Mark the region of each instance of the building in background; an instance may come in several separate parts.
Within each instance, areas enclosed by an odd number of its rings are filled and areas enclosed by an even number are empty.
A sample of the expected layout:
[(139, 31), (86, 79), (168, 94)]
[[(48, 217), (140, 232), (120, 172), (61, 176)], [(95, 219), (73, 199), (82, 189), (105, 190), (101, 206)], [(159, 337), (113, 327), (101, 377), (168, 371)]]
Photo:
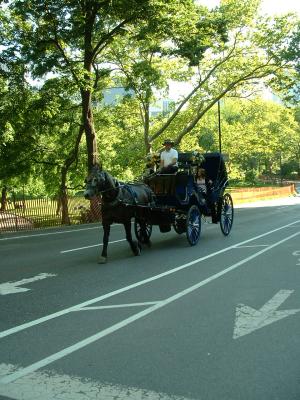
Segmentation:
[[(123, 87), (111, 87), (103, 90), (103, 98), (100, 104), (111, 106), (118, 104), (125, 96), (134, 97), (134, 90), (127, 90)], [(161, 115), (166, 115), (174, 110), (174, 106), (175, 104), (174, 100), (170, 99), (163, 99), (156, 102), (150, 106), (150, 116), (155, 117)]]

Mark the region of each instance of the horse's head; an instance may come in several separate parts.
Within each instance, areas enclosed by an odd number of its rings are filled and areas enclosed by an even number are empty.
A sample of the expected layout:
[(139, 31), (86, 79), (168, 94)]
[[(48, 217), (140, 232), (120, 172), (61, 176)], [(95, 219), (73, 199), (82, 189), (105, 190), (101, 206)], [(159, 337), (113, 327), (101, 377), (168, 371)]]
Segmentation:
[(106, 175), (105, 171), (101, 170), (97, 165), (92, 168), (91, 172), (87, 178), (85, 182), (86, 182), (86, 188), (84, 194), (85, 199), (90, 199), (106, 188)]

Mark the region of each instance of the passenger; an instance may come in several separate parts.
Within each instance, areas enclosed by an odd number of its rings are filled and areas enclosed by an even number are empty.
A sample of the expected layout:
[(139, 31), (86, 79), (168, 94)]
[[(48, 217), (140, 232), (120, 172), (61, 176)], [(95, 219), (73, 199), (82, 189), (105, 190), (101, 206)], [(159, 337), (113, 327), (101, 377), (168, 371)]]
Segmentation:
[(165, 145), (165, 150), (161, 152), (160, 159), (160, 170), (159, 172), (163, 174), (172, 174), (178, 171), (178, 154), (177, 150), (173, 148), (174, 142), (170, 139), (166, 139), (163, 143), (164, 147)]
[(204, 168), (200, 168), (197, 170), (196, 181), (198, 188), (201, 192), (206, 194), (207, 193), (206, 180), (205, 181), (206, 177), (205, 169)]

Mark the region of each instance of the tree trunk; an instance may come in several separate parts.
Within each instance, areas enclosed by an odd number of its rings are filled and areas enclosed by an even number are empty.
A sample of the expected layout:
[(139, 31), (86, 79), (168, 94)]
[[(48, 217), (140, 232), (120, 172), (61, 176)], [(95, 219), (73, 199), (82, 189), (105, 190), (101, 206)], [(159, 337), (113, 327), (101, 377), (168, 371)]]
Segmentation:
[(6, 210), (7, 198), (7, 188), (5, 185), (2, 189), (1, 198), (1, 206), (0, 211), (4, 212)]
[(90, 171), (95, 164), (98, 163), (97, 140), (95, 131), (94, 124), (91, 99), (92, 95), (90, 90), (81, 90), (82, 104), (82, 117), (85, 133), (87, 150), (88, 160), (88, 171)]
[(68, 169), (64, 166), (61, 171), (61, 184), (59, 197), (60, 197), (62, 215), (61, 222), (64, 225), (70, 225), (70, 221), (68, 209), (68, 203), (67, 188), (66, 184), (67, 176)]
[(61, 183), (60, 187), (59, 200), (60, 204), (58, 205), (57, 212), (59, 212), (59, 205), (61, 206), (62, 214), (62, 224), (70, 225), (70, 221), (68, 209), (68, 205), (67, 184), (67, 176), (69, 169), (73, 163), (77, 160), (79, 148), (80, 143), (84, 129), (84, 125), (80, 125), (74, 148), (70, 153), (66, 160), (65, 159), (64, 165), (61, 169)]

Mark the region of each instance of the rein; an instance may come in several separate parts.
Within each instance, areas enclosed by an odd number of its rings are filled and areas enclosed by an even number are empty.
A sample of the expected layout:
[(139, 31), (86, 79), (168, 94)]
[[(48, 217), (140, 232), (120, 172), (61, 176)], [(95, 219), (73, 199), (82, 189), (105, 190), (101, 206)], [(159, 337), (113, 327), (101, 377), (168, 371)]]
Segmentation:
[(118, 185), (117, 187), (113, 188), (111, 188), (99, 191), (100, 196), (102, 193), (110, 192), (108, 191), (116, 190), (120, 188), (126, 186), (124, 185)]

